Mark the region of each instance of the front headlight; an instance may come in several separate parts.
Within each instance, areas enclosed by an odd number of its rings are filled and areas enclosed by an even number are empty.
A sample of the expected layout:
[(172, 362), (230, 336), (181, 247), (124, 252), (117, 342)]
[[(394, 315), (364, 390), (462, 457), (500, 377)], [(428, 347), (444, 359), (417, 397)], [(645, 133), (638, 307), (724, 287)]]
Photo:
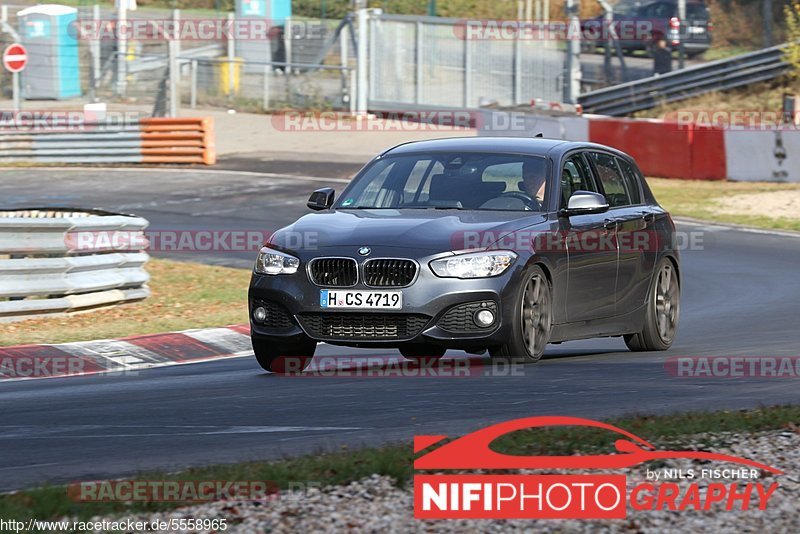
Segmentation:
[(288, 274), (292, 274), (296, 273), (300, 263), (299, 259), (291, 255), (264, 247), (260, 251), (257, 257), (254, 269), (256, 273), (269, 275)]
[(472, 278), (492, 277), (501, 274), (515, 262), (517, 254), (511, 251), (488, 251), (483, 252), (464, 254), (436, 260), (430, 262), (430, 267), (435, 274), (440, 277), (452, 277), (465, 279)]

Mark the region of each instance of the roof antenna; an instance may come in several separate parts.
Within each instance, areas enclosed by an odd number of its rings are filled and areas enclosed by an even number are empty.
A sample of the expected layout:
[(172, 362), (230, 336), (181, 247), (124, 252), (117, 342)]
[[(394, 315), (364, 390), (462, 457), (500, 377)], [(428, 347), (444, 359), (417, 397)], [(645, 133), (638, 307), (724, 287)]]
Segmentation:
[(540, 132), (538, 133), (533, 137), (538, 138), (543, 138), (543, 134), (544, 133)]

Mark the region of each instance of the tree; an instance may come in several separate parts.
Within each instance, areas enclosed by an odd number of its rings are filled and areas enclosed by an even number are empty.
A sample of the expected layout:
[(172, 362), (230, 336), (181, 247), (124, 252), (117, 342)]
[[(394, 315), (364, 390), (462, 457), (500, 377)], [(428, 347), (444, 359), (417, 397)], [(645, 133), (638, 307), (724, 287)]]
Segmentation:
[(795, 0), (790, 4), (785, 6), (784, 10), (786, 18), (787, 36), (787, 44), (784, 57), (785, 61), (790, 64), (791, 68), (790, 76), (796, 81), (800, 76), (800, 0)]

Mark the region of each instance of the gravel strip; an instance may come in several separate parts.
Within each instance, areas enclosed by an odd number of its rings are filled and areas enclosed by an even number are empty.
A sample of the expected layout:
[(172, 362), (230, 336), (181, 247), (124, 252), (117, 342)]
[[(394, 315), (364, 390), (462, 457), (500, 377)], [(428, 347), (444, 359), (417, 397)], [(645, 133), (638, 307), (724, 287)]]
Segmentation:
[[(728, 511), (633, 511), (629, 506), (627, 519), (598, 521), (574, 520), (530, 520), (476, 521), (456, 520), (420, 521), (413, 519), (413, 494), (410, 487), (397, 488), (391, 479), (376, 475), (346, 485), (307, 489), (302, 494), (295, 492), (282, 492), (279, 498), (267, 503), (237, 502), (217, 502), (152, 514), (138, 514), (132, 517), (138, 520), (168, 520), (172, 518), (224, 518), (229, 521), (226, 533), (289, 532), (338, 532), (343, 531), (372, 533), (395, 532), (503, 532), (512, 531), (539, 532), (587, 532), (601, 530), (609, 532), (654, 532), (707, 530), (715, 533), (766, 532), (800, 532), (800, 516), (797, 512), (800, 483), (797, 468), (800, 463), (800, 432), (786, 430), (760, 433), (752, 435), (722, 434), (694, 436), (680, 448), (701, 449), (744, 457), (784, 470), (786, 474), (776, 477), (765, 477), (751, 482), (760, 481), (768, 486), (777, 481), (780, 485), (770, 500), (766, 510)], [(736, 467), (732, 464), (715, 463), (702, 465), (697, 462), (676, 460), (667, 462), (659, 471), (666, 467), (684, 469)], [(627, 472), (629, 486), (645, 481), (645, 466), (637, 466)], [(716, 479), (712, 482), (739, 482), (742, 487), (749, 480)], [(684, 488), (692, 481), (673, 480)], [(694, 479), (703, 486), (710, 480)]]

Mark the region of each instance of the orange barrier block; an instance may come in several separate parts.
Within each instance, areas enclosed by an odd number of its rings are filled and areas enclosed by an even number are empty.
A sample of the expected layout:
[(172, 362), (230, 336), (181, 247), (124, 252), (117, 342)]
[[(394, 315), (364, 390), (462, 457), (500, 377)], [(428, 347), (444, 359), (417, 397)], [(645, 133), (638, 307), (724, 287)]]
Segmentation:
[(142, 138), (142, 154), (146, 163), (198, 163), (210, 165), (216, 163), (216, 156), (213, 118), (148, 118), (140, 120), (140, 126)]

